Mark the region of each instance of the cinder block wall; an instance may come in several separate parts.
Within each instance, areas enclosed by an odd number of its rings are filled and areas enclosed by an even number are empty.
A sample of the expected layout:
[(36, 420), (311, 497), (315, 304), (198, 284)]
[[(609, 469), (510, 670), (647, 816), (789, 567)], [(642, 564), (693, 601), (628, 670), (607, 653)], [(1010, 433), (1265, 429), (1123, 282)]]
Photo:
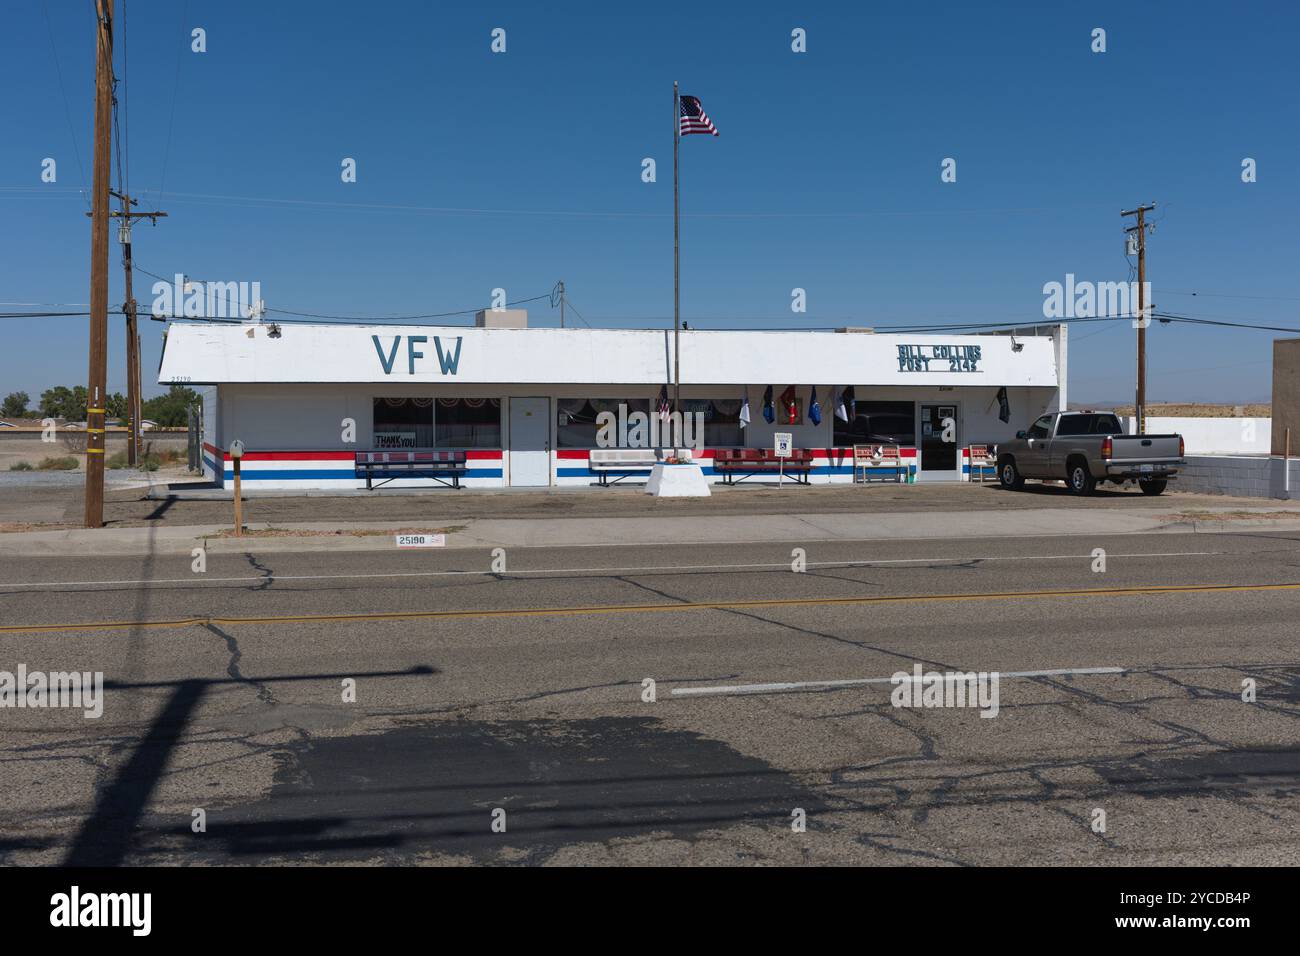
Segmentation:
[(1291, 478), (1289, 495), (1285, 488), (1284, 461), (1280, 458), (1225, 456), (1186, 456), (1187, 467), (1180, 472), (1174, 486), (1174, 490), (1211, 494), (1263, 498), (1300, 499), (1300, 460), (1294, 459), (1290, 461)]

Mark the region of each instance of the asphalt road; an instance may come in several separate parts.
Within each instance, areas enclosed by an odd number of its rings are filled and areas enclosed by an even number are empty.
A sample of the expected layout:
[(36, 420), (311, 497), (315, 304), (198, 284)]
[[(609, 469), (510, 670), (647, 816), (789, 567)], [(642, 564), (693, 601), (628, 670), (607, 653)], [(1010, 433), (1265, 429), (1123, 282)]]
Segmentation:
[[(1298, 864), (1300, 856), (1300, 533), (1243, 533), (782, 545), (512, 549), (500, 574), (485, 551), (210, 555), (201, 574), (184, 558), (0, 558), (0, 669), (104, 671), (104, 716), (52, 709), (0, 709), (0, 862), (90, 864), (328, 862), (727, 864)], [(919, 662), (927, 669), (1000, 672), (998, 716), (985, 720), (977, 709), (892, 707), (888, 677)], [(792, 548), (806, 548), (807, 570), (791, 570)], [(791, 829), (796, 809), (807, 815), (806, 833)], [(1257, 700), (1242, 702), (1243, 681), (1254, 681)], [(344, 681), (355, 681), (356, 702), (344, 702)], [(206, 832), (193, 832), (196, 809), (205, 814)]]

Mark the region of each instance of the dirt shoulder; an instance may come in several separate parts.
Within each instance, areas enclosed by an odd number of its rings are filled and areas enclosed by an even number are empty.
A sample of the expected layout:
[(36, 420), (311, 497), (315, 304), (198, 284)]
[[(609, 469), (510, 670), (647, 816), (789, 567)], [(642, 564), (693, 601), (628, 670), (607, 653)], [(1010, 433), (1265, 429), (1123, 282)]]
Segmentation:
[[(1059, 486), (1030, 484), (1023, 492), (1008, 492), (993, 484), (901, 484), (858, 485), (714, 487), (712, 497), (664, 499), (645, 495), (643, 486), (559, 489), (520, 492), (440, 489), (429, 493), (348, 497), (291, 496), (248, 499), (243, 506), (246, 523), (279, 526), (297, 523), (335, 523), (382, 522), (423, 529), (487, 519), (584, 518), (816, 514), (895, 514), (1011, 512), (1027, 509), (1109, 510), (1166, 515), (1196, 512), (1286, 511), (1288, 506), (1277, 501), (1171, 492), (1155, 498), (1133, 491), (1107, 489), (1090, 498), (1075, 498)], [(81, 527), (83, 490), (77, 475), (40, 476), (40, 484), (0, 484), (0, 528), (30, 530)], [(104, 516), (108, 527), (223, 526), (234, 520), (230, 500), (150, 499), (145, 485), (107, 491)]]

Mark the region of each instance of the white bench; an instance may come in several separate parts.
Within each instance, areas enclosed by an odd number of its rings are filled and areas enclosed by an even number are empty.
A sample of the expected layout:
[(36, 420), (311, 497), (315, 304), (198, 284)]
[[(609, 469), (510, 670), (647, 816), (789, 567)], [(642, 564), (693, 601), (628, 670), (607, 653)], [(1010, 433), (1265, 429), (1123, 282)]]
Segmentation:
[(854, 483), (866, 483), (872, 480), (873, 471), (887, 469), (892, 471), (894, 482), (903, 482), (908, 468), (901, 455), (901, 448), (897, 445), (881, 445), (853, 445), (854, 467)]
[[(689, 460), (692, 454), (688, 449), (616, 448), (593, 449), (589, 453), (589, 470), (598, 477), (600, 486), (607, 486), (639, 473), (649, 474), (657, 463), (670, 457)], [(618, 475), (610, 482), (610, 474)]]
[(969, 459), (970, 465), (969, 480), (983, 483), (987, 477), (997, 478), (997, 445), (978, 444), (969, 446)]

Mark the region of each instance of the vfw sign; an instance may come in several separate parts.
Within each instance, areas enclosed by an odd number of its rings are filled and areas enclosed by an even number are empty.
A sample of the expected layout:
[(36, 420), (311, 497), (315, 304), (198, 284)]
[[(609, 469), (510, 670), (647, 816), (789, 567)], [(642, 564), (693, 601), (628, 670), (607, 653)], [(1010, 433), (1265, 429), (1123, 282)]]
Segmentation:
[(937, 371), (960, 372), (978, 372), (982, 354), (982, 347), (977, 345), (897, 345), (899, 372), (924, 372)]
[[(461, 353), (462, 337), (455, 337), (454, 348), (444, 347), (439, 336), (432, 336), (433, 353), (427, 355), (422, 347), (429, 343), (429, 337), (422, 335), (393, 335), (391, 345), (384, 345), (379, 335), (372, 335), (372, 341), (385, 376), (392, 375), (400, 353), (405, 357), (406, 374), (411, 375), (430, 370), (435, 355), (442, 375), (456, 376)], [(405, 349), (401, 347), (405, 339)]]

